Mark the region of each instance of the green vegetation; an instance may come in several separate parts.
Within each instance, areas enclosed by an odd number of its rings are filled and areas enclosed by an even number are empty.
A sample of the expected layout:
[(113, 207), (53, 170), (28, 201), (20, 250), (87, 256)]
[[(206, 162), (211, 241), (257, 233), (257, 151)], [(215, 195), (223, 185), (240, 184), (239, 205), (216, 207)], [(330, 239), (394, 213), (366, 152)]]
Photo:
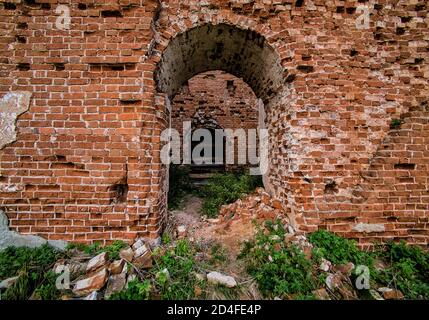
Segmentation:
[(168, 202), (168, 206), (170, 210), (179, 209), (183, 203), (183, 199), (186, 194), (193, 192), (193, 186), (189, 174), (190, 170), (189, 166), (185, 166), (175, 165), (171, 164), (169, 171), (169, 183)]
[(187, 240), (180, 240), (176, 242), (175, 246), (163, 250), (159, 249), (154, 252), (155, 266), (151, 272), (155, 280), (155, 287), (162, 299), (175, 300), (184, 300), (193, 299), (195, 296), (195, 287), (199, 282), (194, 274), (198, 272), (198, 266), (195, 259), (197, 251)]
[(201, 189), (201, 194), (204, 199), (203, 204), (203, 213), (209, 217), (216, 217), (221, 206), (225, 204), (229, 204), (239, 199), (245, 195), (254, 191), (257, 187), (262, 186), (261, 176), (252, 176), (248, 174), (231, 174), (217, 174), (209, 181), (210, 182)]
[(409, 246), (402, 242), (400, 243), (389, 243), (384, 250), (378, 253), (378, 256), (384, 260), (388, 266), (386, 269), (375, 272), (375, 281), (389, 287), (397, 288), (402, 291), (407, 299), (429, 299), (429, 252), (425, 251), (418, 247), (414, 246)]
[(123, 291), (116, 293), (112, 294), (112, 296), (108, 299), (111, 300), (148, 300), (150, 297), (151, 288), (151, 284), (149, 280), (146, 280), (142, 282), (136, 279), (136, 280), (131, 281), (128, 283), (128, 287)]
[(397, 129), (402, 123), (401, 119), (392, 119), (391, 121), (390, 128), (393, 129)]
[[(410, 246), (403, 243), (389, 243), (384, 246), (377, 246), (375, 251), (367, 252), (358, 249), (355, 241), (344, 239), (332, 233), (321, 230), (307, 236), (313, 247), (311, 259), (306, 258), (300, 249), (293, 245), (284, 242), (284, 229), (279, 222), (274, 223), (266, 222), (265, 229), (260, 227), (254, 241), (245, 243), (244, 247), (240, 255), (246, 262), (247, 270), (256, 280), (263, 295), (270, 298), (276, 296), (285, 298), (302, 299), (312, 298), (312, 291), (323, 286), (326, 274), (317, 269), (323, 257), (336, 265), (345, 264), (352, 261), (355, 266), (364, 265), (369, 268), (371, 288), (386, 287), (399, 289), (407, 299), (429, 299), (429, 253), (416, 246)], [(367, 290), (358, 290), (359, 296), (367, 299), (372, 297)], [(375, 260), (380, 260), (385, 264), (386, 268), (375, 268)], [(353, 273), (351, 277), (353, 282), (357, 275)]]
[(22, 247), (23, 248), (10, 247), (0, 252), (0, 281), (11, 277), (18, 276), (17, 282), (0, 296), (4, 300), (25, 300), (33, 296), (34, 298), (50, 300), (57, 298), (59, 293), (55, 286), (55, 275), (51, 270), (55, 262), (61, 257), (61, 253), (47, 245), (34, 249)]
[[(344, 239), (332, 233), (321, 230), (308, 235), (308, 240), (313, 246), (311, 257), (303, 253), (300, 248), (285, 239), (286, 232), (281, 222), (268, 221), (262, 226), (257, 225), (257, 233), (254, 239), (245, 243), (239, 257), (245, 264), (247, 273), (255, 280), (261, 294), (266, 298), (279, 297), (283, 299), (314, 299), (313, 291), (325, 286), (326, 273), (319, 269), (322, 258), (330, 261), (334, 266), (343, 265), (352, 262), (355, 266), (364, 265), (370, 269), (370, 284), (372, 289), (383, 287), (395, 288), (401, 291), (407, 299), (429, 299), (429, 252), (415, 246), (410, 246), (403, 243), (391, 243), (376, 246), (374, 251), (366, 252), (359, 249), (355, 241)], [(235, 288), (211, 285), (201, 275), (211, 270), (221, 270), (231, 263), (224, 248), (218, 244), (205, 245), (192, 243), (185, 239), (176, 241), (164, 238), (164, 246), (158, 248), (153, 252), (154, 268), (140, 274), (138, 279), (130, 281), (126, 289), (111, 296), (110, 300), (141, 300), (154, 299), (179, 300), (215, 298), (237, 299), (246, 289), (242, 284)], [(55, 287), (56, 276), (52, 270), (56, 260), (69, 256), (71, 252), (60, 253), (50, 246), (46, 245), (35, 249), (10, 247), (0, 252), (0, 280), (18, 276), (16, 283), (6, 290), (1, 291), (1, 300), (22, 300), (33, 299), (50, 300), (59, 299), (60, 293)], [(111, 259), (116, 259), (120, 249), (126, 246), (124, 242), (118, 241), (103, 248), (97, 244), (89, 246), (77, 245), (70, 245), (68, 249), (78, 249), (93, 255), (103, 252), (109, 252)], [(368, 290), (356, 290), (360, 298), (373, 299)], [(351, 286), (358, 275), (353, 272), (351, 276)]]
[(309, 235), (308, 238), (309, 242), (314, 245), (313, 254), (314, 258), (320, 258), (322, 257), (328, 260), (334, 264), (344, 264), (351, 262), (357, 265), (361, 264), (363, 265), (372, 266), (373, 262), (373, 259), (371, 255), (358, 249), (355, 241), (342, 238), (334, 234), (324, 230), (320, 230)]
[(272, 298), (276, 296), (281, 298), (310, 299), (314, 298), (311, 292), (319, 287), (321, 283), (313, 269), (312, 262), (308, 260), (299, 248), (292, 244), (288, 244), (284, 242), (285, 231), (282, 224), (278, 221), (274, 223), (267, 221), (265, 225), (265, 230), (259, 226), (255, 240), (251, 242), (246, 242), (242, 251), (239, 257), (245, 260), (249, 274), (253, 276), (258, 283), (260, 291), (265, 297)]
[(68, 244), (67, 249), (67, 250), (71, 250), (76, 249), (85, 253), (89, 255), (95, 255), (99, 254), (103, 252), (108, 252), (108, 256), (110, 260), (115, 260), (119, 259), (119, 254), (120, 250), (127, 247), (127, 243), (124, 242), (119, 240), (115, 240), (111, 245), (105, 246), (103, 247), (100, 243), (96, 242), (90, 245), (78, 244)]

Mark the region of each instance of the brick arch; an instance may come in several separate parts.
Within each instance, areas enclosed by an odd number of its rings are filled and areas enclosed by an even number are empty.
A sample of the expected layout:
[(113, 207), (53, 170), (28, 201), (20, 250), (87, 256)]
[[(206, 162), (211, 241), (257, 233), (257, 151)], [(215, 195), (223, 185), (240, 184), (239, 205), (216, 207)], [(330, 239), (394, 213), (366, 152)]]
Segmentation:
[[(194, 76), (207, 71), (222, 70), (242, 79), (250, 86), (257, 98), (261, 99), (267, 109), (277, 109), (284, 101), (285, 93), (290, 86), (288, 82), (288, 72), (282, 65), (281, 55), (277, 49), (276, 38), (272, 30), (249, 19), (227, 19), (219, 21), (212, 20), (190, 24), (185, 20), (157, 32), (160, 36), (152, 51), (152, 60), (158, 62), (154, 71), (155, 98), (159, 105), (170, 106), (169, 102), (186, 82)], [(160, 192), (158, 204), (165, 211), (166, 195), (168, 191), (168, 166), (164, 166), (160, 174), (163, 188)], [(268, 190), (272, 190), (273, 181), (279, 179), (269, 166), (268, 172), (264, 178), (264, 183)], [(165, 123), (169, 122), (171, 110), (168, 106), (165, 110)], [(270, 123), (271, 114), (267, 114), (266, 123)], [(165, 221), (165, 213), (160, 211), (163, 221)], [(268, 150), (274, 149), (271, 145)], [(277, 181), (277, 185), (281, 182)]]
[(244, 29), (225, 23), (215, 24), (208, 23), (192, 28), (175, 36), (169, 43), (163, 52), (155, 73), (155, 78), (158, 91), (166, 93), (171, 99), (187, 80), (200, 73), (211, 70), (222, 70), (242, 78), (250, 85), (257, 96), (267, 102), (281, 90), (285, 80), (285, 71), (282, 67), (280, 57), (274, 49), (260, 33), (249, 29)]

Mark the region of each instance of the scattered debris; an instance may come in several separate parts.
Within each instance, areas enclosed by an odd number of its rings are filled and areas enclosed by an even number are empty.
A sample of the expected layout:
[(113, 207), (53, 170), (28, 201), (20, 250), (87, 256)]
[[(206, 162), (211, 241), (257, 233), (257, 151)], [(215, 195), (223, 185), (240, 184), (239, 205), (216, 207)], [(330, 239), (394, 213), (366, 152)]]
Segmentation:
[(106, 282), (108, 277), (108, 273), (106, 268), (102, 268), (102, 269), (93, 275), (87, 278), (77, 281), (77, 282), (72, 292), (78, 296), (84, 296), (89, 294), (93, 292), (93, 291), (97, 291), (103, 288)]
[(400, 290), (388, 288), (386, 287), (383, 287), (378, 289), (378, 291), (382, 293), (383, 298), (387, 300), (400, 300), (404, 299), (404, 295), (403, 294)]
[(218, 272), (211, 272), (207, 274), (207, 278), (208, 282), (214, 284), (218, 284), (223, 285), (230, 288), (236, 287), (237, 284), (235, 279), (233, 277), (224, 275)]
[(108, 260), (108, 254), (107, 252), (103, 252), (91, 259), (88, 263), (86, 270), (88, 272), (92, 272), (90, 271), (96, 270), (102, 266), (106, 265), (106, 264)]
[(104, 297), (105, 299), (109, 299), (112, 294), (122, 291), (125, 287), (126, 285), (127, 277), (126, 272), (118, 274), (117, 274), (110, 276), (108, 282), (106, 290)]
[(20, 277), (16, 276), (4, 280), (0, 282), (0, 289), (7, 289), (14, 285), (18, 279)]

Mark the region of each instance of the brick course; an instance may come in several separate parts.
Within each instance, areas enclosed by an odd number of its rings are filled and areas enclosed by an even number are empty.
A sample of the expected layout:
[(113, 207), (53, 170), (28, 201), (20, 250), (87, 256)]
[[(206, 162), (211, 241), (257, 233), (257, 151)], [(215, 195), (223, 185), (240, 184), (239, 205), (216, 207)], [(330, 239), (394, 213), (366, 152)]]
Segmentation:
[[(215, 69), (222, 69), (244, 79), (265, 103), (270, 140), (270, 168), (266, 186), (271, 195), (289, 204), (293, 221), (305, 232), (321, 227), (358, 239), (363, 246), (373, 240), (404, 239), (411, 243), (427, 244), (429, 208), (427, 199), (428, 181), (427, 105), (429, 70), (429, 35), (427, 1), (321, 1), (173, 1), (131, 0), (60, 2), (71, 8), (71, 25), (69, 30), (55, 29), (57, 0), (11, 1), (0, 3), (0, 92), (27, 91), (32, 93), (29, 111), (21, 115), (17, 122), (17, 140), (0, 150), (0, 208), (4, 209), (10, 219), (11, 228), (20, 232), (38, 234), (47, 238), (86, 242), (120, 239), (131, 240), (138, 236), (157, 237), (165, 221), (166, 167), (160, 162), (161, 132), (168, 127), (169, 111), (166, 105), (183, 83), (197, 73)], [(370, 24), (368, 29), (356, 28), (356, 20), (362, 14), (357, 7), (361, 5), (370, 7)], [(390, 128), (393, 119), (404, 119), (399, 128)]]

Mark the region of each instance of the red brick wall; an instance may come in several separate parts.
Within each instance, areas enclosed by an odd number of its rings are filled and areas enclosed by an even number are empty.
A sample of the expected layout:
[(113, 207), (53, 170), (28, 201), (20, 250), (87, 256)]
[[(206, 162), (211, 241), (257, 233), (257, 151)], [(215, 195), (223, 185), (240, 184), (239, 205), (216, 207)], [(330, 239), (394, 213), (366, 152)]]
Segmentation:
[[(265, 103), (270, 137), (269, 149), (270, 170), (267, 177), (267, 187), (273, 196), (289, 204), (293, 216), (302, 231), (310, 231), (323, 227), (359, 239), (363, 245), (375, 238), (382, 240), (403, 238), (411, 242), (427, 243), (429, 207), (427, 201), (427, 143), (423, 140), (428, 129), (415, 117), (405, 118), (406, 114), (416, 112), (427, 103), (429, 72), (427, 1), (401, 2), (393, 0), (359, 2), (355, 1), (186, 1), (118, 0), (107, 3), (100, 1), (62, 1), (71, 8), (71, 30), (57, 30), (55, 26), (57, 1), (11, 1), (9, 5), (0, 4), (0, 94), (20, 90), (32, 92), (30, 110), (18, 118), (18, 140), (0, 151), (0, 208), (8, 212), (13, 230), (41, 235), (48, 238), (90, 242), (96, 240), (131, 239), (137, 236), (157, 237), (165, 220), (166, 167), (160, 161), (161, 131), (168, 127), (169, 113), (163, 91), (195, 72), (226, 68), (245, 80)], [(231, 37), (239, 37), (234, 43), (204, 43), (212, 47), (210, 55), (200, 55), (200, 60), (188, 61), (193, 53), (205, 47), (186, 48), (186, 42), (177, 47), (174, 41), (180, 35), (194, 29), (195, 43), (208, 41), (207, 33), (198, 32), (208, 25), (212, 32), (222, 24), (229, 27)], [(416, 163), (415, 169), (409, 170), (381, 165), (386, 138), (396, 161), (402, 144), (409, 146), (402, 162)], [(392, 120), (403, 116), (411, 143), (395, 142), (390, 126)], [(368, 29), (356, 28), (359, 5), (370, 6), (370, 24)], [(168, 49), (184, 62), (160, 68)], [(230, 54), (222, 50), (225, 45), (236, 49)], [(155, 72), (165, 77), (161, 86)], [(364, 233), (378, 228), (382, 225), (385, 231)], [(375, 179), (362, 179), (375, 171)], [(354, 230), (360, 221), (374, 226), (361, 226)], [(235, 63), (223, 63), (225, 56)]]
[[(246, 130), (251, 129), (256, 130), (258, 126), (258, 109), (257, 98), (250, 87), (241, 79), (222, 71), (209, 71), (194, 77), (188, 81), (174, 98), (172, 102), (172, 128), (176, 129), (183, 137), (183, 121), (192, 121), (192, 130), (199, 128), (204, 128), (212, 126), (221, 129), (231, 129), (233, 130), (242, 129)], [(238, 162), (239, 158), (239, 151), (241, 157), (248, 159), (248, 153), (247, 144), (245, 148), (238, 148), (238, 142), (235, 140), (234, 163), (226, 165), (226, 170), (232, 170), (241, 167)], [(247, 143), (250, 137), (246, 136)], [(256, 146), (252, 144), (254, 150)], [(246, 165), (249, 166), (249, 160)]]

